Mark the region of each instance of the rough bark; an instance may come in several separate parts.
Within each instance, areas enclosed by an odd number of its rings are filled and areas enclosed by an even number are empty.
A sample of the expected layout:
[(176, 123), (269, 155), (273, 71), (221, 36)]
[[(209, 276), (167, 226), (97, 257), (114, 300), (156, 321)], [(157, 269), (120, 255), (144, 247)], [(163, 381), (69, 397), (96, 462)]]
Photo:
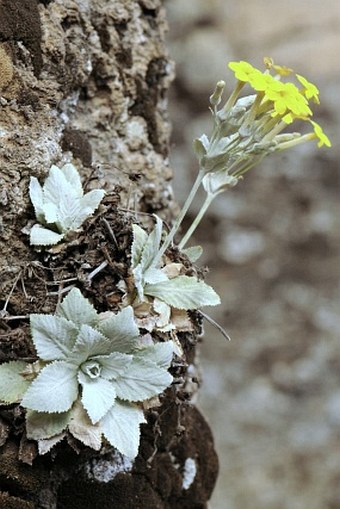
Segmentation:
[[(58, 297), (47, 289), (49, 284), (67, 276), (78, 277), (78, 285), (100, 310), (117, 309), (118, 302), (115, 298), (115, 276), (126, 269), (131, 213), (127, 210), (158, 214), (170, 221), (175, 207), (170, 186), (171, 173), (167, 159), (169, 135), (166, 106), (166, 93), (174, 71), (163, 44), (166, 25), (164, 10), (159, 0), (40, 0), (0, 0), (0, 213), (0, 269), (0, 305), (3, 310), (0, 323), (0, 361), (28, 356), (33, 351), (26, 318), (8, 320), (8, 317), (21, 316), (34, 312), (53, 312)], [(21, 509), (154, 508), (205, 508), (216, 480), (217, 462), (210, 430), (199, 412), (189, 401), (196, 384), (188, 374), (187, 365), (194, 363), (197, 335), (183, 334), (180, 338), (188, 361), (173, 367), (173, 373), (179, 382), (167, 391), (159, 408), (148, 411), (148, 425), (143, 425), (140, 453), (133, 467), (127, 466), (112, 448), (104, 448), (99, 454), (78, 445), (77, 453), (64, 442), (52, 454), (35, 458), (35, 444), (27, 441), (23, 433), (23, 412), (11, 406), (0, 411), (0, 507)], [(52, 163), (62, 164), (70, 161), (76, 165), (88, 186), (105, 187), (109, 193), (100, 215), (86, 225), (79, 243), (48, 255), (30, 249), (26, 230), (35, 218), (28, 197), (29, 176), (36, 176), (42, 181)], [(84, 283), (84, 273), (109, 258), (112, 262), (91, 288)], [(188, 458), (194, 459), (197, 472), (190, 487), (183, 486), (184, 466)], [(103, 216), (109, 221), (116, 235), (117, 245), (109, 247), (109, 233), (101, 220)], [(200, 331), (199, 317), (193, 316), (196, 332)]]

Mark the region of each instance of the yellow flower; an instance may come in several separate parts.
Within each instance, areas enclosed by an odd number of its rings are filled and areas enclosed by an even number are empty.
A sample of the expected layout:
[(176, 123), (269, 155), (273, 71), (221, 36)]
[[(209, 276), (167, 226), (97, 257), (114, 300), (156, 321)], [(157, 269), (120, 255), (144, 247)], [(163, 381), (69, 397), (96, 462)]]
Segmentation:
[(300, 92), (308, 99), (313, 99), (314, 103), (320, 104), (319, 97), (318, 98), (319, 92), (319, 91), (317, 87), (302, 76), (297, 74), (296, 73), (296, 77), (303, 86), (303, 88)]
[(307, 116), (312, 115), (312, 112), (308, 106), (308, 102), (305, 97), (301, 94), (296, 86), (292, 83), (284, 83), (274, 80), (269, 88), (265, 91), (266, 98), (273, 101), (276, 114), (280, 115), (284, 115), (287, 111), (292, 113), (296, 116)]
[(264, 63), (268, 70), (269, 69), (273, 69), (281, 76), (286, 76), (290, 75), (293, 71), (293, 70), (285, 66), (281, 66), (274, 64), (274, 60), (270, 57), (265, 57), (264, 59)]
[(229, 62), (228, 67), (232, 70), (233, 70), (236, 78), (240, 81), (244, 82), (249, 83), (252, 75), (253, 75), (255, 71), (260, 72), (250, 64), (248, 62), (244, 61), (239, 61), (241, 62)]
[(320, 141), (318, 141), (318, 146), (319, 148), (326, 144), (327, 147), (331, 147), (331, 143), (329, 139), (323, 131), (323, 130), (319, 124), (314, 121), (310, 120), (310, 123), (313, 125), (314, 129), (314, 138), (316, 138)]

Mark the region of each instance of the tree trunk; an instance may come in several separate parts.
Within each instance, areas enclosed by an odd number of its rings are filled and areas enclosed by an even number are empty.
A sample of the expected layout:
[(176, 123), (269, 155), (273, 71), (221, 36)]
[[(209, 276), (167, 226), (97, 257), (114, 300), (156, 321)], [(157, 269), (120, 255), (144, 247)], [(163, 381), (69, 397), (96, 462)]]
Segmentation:
[[(0, 0), (0, 208), (0, 250), (0, 362), (30, 356), (33, 352), (27, 317), (31, 313), (53, 313), (60, 293), (60, 279), (77, 278), (77, 285), (99, 310), (119, 309), (114, 289), (118, 273), (125, 270), (131, 237), (129, 226), (135, 213), (157, 214), (170, 222), (176, 206), (173, 201), (170, 182), (172, 174), (167, 161), (169, 134), (166, 93), (174, 71), (164, 46), (165, 16), (160, 0)], [(116, 507), (122, 509), (205, 508), (216, 480), (217, 460), (209, 427), (189, 399), (198, 386), (194, 376), (188, 374), (187, 365), (194, 363), (197, 335), (183, 332), (180, 338), (187, 360), (173, 367), (178, 382), (166, 391), (161, 406), (147, 412), (148, 424), (143, 425), (140, 453), (132, 467), (112, 448), (105, 447), (98, 453), (74, 443), (70, 445), (63, 441), (52, 453), (36, 457), (36, 444), (25, 439), (23, 413), (17, 406), (0, 407), (0, 507), (20, 509), (88, 509)], [(33, 250), (29, 244), (27, 229), (34, 221), (34, 212), (28, 197), (29, 177), (34, 176), (43, 181), (52, 163), (61, 165), (70, 161), (78, 168), (87, 187), (105, 187), (107, 194), (101, 214), (89, 222), (77, 242), (48, 253)], [(85, 283), (87, 273), (109, 259), (110, 263), (91, 286)], [(200, 331), (199, 316), (193, 316), (196, 332)], [(196, 473), (189, 472), (188, 464), (195, 464)]]

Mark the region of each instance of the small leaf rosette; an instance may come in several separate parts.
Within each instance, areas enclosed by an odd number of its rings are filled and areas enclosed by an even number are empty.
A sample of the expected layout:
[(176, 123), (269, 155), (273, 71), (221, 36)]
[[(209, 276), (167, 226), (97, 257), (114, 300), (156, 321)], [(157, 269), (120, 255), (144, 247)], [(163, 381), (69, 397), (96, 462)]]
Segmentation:
[(96, 189), (89, 192), (84, 195), (81, 182), (80, 176), (76, 168), (71, 164), (66, 164), (62, 168), (52, 165), (50, 169), (49, 174), (43, 186), (41, 186), (39, 182), (35, 177), (31, 177), (29, 192), (38, 222), (45, 226), (37, 225), (33, 226), (30, 233), (30, 241), (31, 245), (51, 245), (56, 244), (62, 240), (68, 232), (77, 230), (82, 225), (84, 221), (94, 213), (105, 194), (104, 190)]
[(27, 411), (27, 437), (38, 441), (40, 454), (46, 452), (65, 435), (66, 430), (86, 445), (96, 450), (100, 450), (102, 434), (112, 446), (131, 459), (135, 459), (138, 452), (141, 423), (145, 422), (143, 411), (137, 404), (160, 394), (172, 383), (172, 376), (167, 372), (173, 357), (173, 341), (143, 346), (139, 336), (139, 331), (135, 322), (132, 307), (126, 307), (117, 314), (110, 312), (98, 314), (91, 304), (82, 295), (78, 289), (73, 289), (57, 308), (55, 315), (33, 314), (30, 318), (32, 336), (42, 367), (32, 382), (27, 364), (21, 361), (14, 361), (0, 365), (0, 400), (5, 403), (19, 402)]

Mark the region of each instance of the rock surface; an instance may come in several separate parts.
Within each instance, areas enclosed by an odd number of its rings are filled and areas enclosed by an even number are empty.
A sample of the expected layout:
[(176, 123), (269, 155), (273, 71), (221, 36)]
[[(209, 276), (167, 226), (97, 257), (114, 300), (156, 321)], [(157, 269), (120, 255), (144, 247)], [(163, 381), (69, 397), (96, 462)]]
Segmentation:
[[(0, 209), (0, 285), (0, 361), (34, 355), (27, 320), (28, 313), (53, 312), (57, 303), (66, 273), (89, 298), (98, 310), (116, 309), (121, 297), (116, 286), (117, 276), (127, 272), (132, 217), (145, 218), (156, 212), (169, 222), (175, 209), (170, 182), (172, 175), (168, 161), (169, 126), (167, 116), (167, 90), (174, 73), (164, 43), (164, 34), (167, 28), (163, 6), (159, 0), (92, 0), (1, 0), (0, 5)], [(0, 415), (0, 509), (102, 509), (116, 507), (123, 509), (204, 509), (214, 487), (218, 466), (210, 430), (200, 413), (190, 402), (191, 392), (186, 386), (198, 387), (183, 361), (173, 368), (179, 383), (167, 391), (160, 407), (148, 412), (148, 424), (143, 426), (140, 453), (133, 466), (107, 448), (97, 453), (73, 443), (77, 453), (63, 441), (52, 454), (36, 458), (36, 445), (25, 438), (22, 411), (16, 407), (1, 407)], [(30, 175), (43, 180), (52, 164), (62, 165), (71, 161), (80, 171), (87, 188), (104, 187), (108, 194), (97, 216), (89, 221), (73, 243), (60, 245), (52, 254), (30, 250), (27, 232), (34, 219), (34, 212), (28, 198), (28, 184)], [(182, 333), (187, 362), (193, 365), (197, 340), (196, 334)], [(108, 266), (88, 285), (87, 275), (105, 259)], [(197, 316), (193, 320), (199, 333), (199, 321)], [(106, 218), (111, 230), (100, 220)]]

